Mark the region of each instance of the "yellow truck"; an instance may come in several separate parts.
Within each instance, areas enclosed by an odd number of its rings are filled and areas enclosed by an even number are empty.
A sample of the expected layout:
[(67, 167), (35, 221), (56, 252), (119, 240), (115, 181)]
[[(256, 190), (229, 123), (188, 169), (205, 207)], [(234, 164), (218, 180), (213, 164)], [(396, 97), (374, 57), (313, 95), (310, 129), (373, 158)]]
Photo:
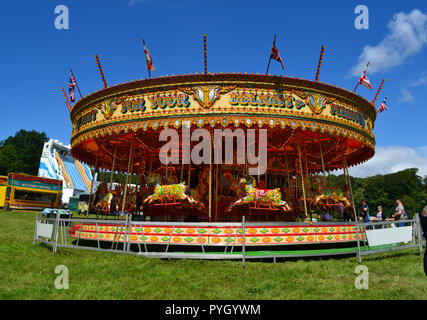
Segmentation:
[(58, 208), (61, 206), (62, 192), (62, 181), (23, 174), (9, 173), (6, 182), (5, 192), (0, 190), (0, 195), (4, 192), (0, 205), (6, 210), (15, 209), (19, 209), (42, 210), (46, 208)]

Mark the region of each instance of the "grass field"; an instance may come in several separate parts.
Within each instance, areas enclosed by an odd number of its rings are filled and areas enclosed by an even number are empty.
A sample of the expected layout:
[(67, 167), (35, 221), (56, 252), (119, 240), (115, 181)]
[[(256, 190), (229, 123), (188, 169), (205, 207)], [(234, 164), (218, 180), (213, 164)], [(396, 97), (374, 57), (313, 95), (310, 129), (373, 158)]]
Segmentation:
[[(51, 248), (39, 243), (32, 245), (35, 217), (33, 213), (0, 211), (0, 299), (186, 299), (218, 300), (223, 299), (394, 299), (427, 299), (427, 278), (423, 272), (422, 258), (416, 249), (390, 253), (367, 256), (363, 258), (363, 264), (369, 268), (369, 290), (357, 290), (354, 285), (355, 275), (354, 270), (358, 264), (355, 257), (289, 261), (276, 263), (264, 262), (248, 262), (244, 271), (239, 261), (159, 260), (121, 254), (59, 248), (57, 253), (53, 254)], [(69, 268), (69, 290), (59, 290), (54, 288), (54, 280), (58, 275), (54, 273), (56, 265), (64, 265)]]

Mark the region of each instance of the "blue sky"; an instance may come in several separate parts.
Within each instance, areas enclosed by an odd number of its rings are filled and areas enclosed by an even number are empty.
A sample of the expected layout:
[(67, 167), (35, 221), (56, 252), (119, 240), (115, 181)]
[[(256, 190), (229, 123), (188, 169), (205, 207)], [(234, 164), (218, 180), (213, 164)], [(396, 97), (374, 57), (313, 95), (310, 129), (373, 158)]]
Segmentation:
[[(157, 71), (154, 76), (203, 72), (203, 33), (207, 33), (208, 49), (208, 70), (212, 72), (265, 72), (273, 36), (277, 34), (277, 46), (286, 65), (283, 73), (279, 63), (272, 62), (270, 73), (314, 79), (321, 44), (327, 47), (319, 80), (352, 90), (357, 80), (360, 66), (368, 58), (372, 61), (367, 74), (375, 90), (359, 88), (358, 93), (371, 100), (382, 78), (387, 80), (378, 102), (388, 95), (389, 111), (380, 115), (376, 122), (374, 131), (377, 143), (377, 155), (370, 173), (380, 172), (386, 162), (378, 160), (381, 156), (405, 166), (417, 166), (427, 175), (426, 106), (427, 90), (427, 2), (423, 0), (415, 1), (247, 1), (127, 0), (55, 1), (38, 1), (0, 2), (0, 34), (2, 41), (0, 56), (1, 75), (0, 79), (1, 111), (0, 141), (21, 129), (45, 131), (49, 137), (69, 143), (71, 131), (69, 116), (60, 88), (68, 84), (68, 69), (72, 67), (82, 92), (87, 94), (103, 87), (93, 55), (99, 54), (108, 85), (147, 77), (141, 39), (145, 38)], [(369, 30), (357, 30), (354, 25), (355, 6), (365, 4), (369, 10)], [(63, 4), (69, 8), (69, 30), (57, 30), (54, 25), (56, 6)], [(360, 167), (365, 173), (368, 167)]]

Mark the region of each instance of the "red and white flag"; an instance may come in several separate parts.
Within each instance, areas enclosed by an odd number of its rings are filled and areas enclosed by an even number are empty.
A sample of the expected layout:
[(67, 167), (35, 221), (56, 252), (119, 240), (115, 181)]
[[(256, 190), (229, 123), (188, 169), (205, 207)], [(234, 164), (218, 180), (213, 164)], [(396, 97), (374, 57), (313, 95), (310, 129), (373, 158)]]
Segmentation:
[(155, 72), (156, 70), (154, 66), (153, 61), (149, 52), (145, 44), (145, 41), (143, 40), (144, 47), (144, 51), (146, 60), (147, 66), (148, 71), (151, 71), (150, 70)]
[(275, 43), (276, 41), (276, 35), (274, 38), (273, 45), (271, 50), (270, 59), (276, 60), (276, 61), (280, 62), (283, 70), (284, 70), (284, 65), (278, 50)]
[(359, 80), (359, 84), (367, 88), (372, 90), (372, 87), (369, 80), (366, 75), (366, 70), (369, 65), (369, 61)]

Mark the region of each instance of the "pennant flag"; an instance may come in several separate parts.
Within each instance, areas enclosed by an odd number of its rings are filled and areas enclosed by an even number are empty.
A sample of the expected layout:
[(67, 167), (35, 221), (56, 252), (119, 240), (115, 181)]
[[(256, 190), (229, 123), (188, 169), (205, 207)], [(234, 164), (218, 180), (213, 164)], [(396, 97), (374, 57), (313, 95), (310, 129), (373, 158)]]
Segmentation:
[(386, 102), (387, 97), (385, 97), (383, 101), (378, 110), (379, 114), (380, 113), (388, 109), (388, 105), (387, 107)]
[(372, 90), (372, 87), (369, 80), (366, 75), (366, 71), (369, 65), (369, 61), (359, 80), (359, 84), (367, 88)]
[(284, 70), (284, 65), (278, 50), (275, 43), (276, 41), (276, 36), (274, 37), (273, 46), (271, 50), (270, 59), (276, 60), (276, 61), (280, 62), (283, 70)]
[(144, 50), (147, 66), (148, 72), (153, 71), (155, 72), (156, 70), (154, 66), (153, 61), (149, 52), (147, 48), (144, 39), (143, 42), (144, 46)]
[(77, 86), (75, 79), (72, 72), (70, 71), (69, 89), (69, 97), (71, 102), (75, 102), (75, 100), (74, 87)]

